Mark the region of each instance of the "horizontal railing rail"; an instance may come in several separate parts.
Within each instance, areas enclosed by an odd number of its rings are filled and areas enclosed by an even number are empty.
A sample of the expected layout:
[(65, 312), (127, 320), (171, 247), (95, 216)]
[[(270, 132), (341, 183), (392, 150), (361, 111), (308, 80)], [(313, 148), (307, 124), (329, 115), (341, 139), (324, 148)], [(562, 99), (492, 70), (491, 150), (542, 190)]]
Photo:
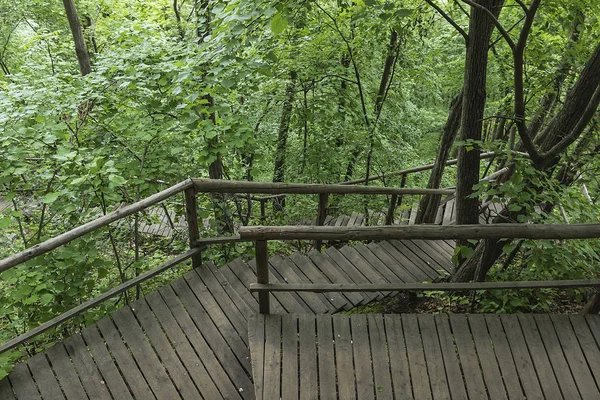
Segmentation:
[(302, 292), (341, 292), (374, 291), (391, 292), (395, 291), (478, 290), (512, 290), (538, 288), (559, 288), (600, 287), (600, 280), (515, 281), (509, 282), (438, 283), (366, 284), (269, 284), (268, 262), (268, 240), (330, 240), (347, 241), (425, 239), (431, 240), (460, 239), (581, 239), (600, 238), (600, 224), (495, 224), (491, 225), (459, 225), (441, 226), (433, 225), (358, 227), (304, 226), (261, 226), (240, 228), (240, 239), (255, 241), (255, 247), (257, 274), (257, 282), (250, 285), (251, 291), (258, 292), (259, 300), (259, 313), (270, 314), (270, 293), (283, 291)]
[[(373, 187), (360, 187), (341, 185), (273, 183), (200, 179), (190, 178), (144, 199), (98, 218), (6, 258), (0, 261), (0, 273), (53, 250), (89, 233), (157, 204), (182, 192), (184, 193), (187, 224), (190, 250), (168, 261), (155, 269), (145, 272), (94, 298), (83, 303), (0, 346), (0, 353), (11, 349), (95, 306), (128, 290), (156, 276), (162, 272), (191, 258), (193, 269), (202, 265), (202, 250), (210, 245), (232, 243), (249, 240), (238, 235), (214, 238), (201, 238), (197, 210), (197, 193), (220, 193), (273, 194), (319, 194), (318, 224), (323, 225), (327, 212), (327, 197), (331, 194), (392, 195), (392, 203), (403, 195), (424, 194), (452, 194), (453, 190)], [(321, 242), (316, 240), (315, 245), (320, 250)]]

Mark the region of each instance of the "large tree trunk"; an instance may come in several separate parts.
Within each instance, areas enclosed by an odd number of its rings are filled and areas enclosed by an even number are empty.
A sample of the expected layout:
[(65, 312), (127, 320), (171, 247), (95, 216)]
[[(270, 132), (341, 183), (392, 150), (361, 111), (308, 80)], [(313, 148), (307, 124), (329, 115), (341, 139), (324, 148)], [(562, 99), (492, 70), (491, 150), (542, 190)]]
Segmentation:
[[(461, 136), (461, 141), (481, 141), (482, 121), (484, 113), (486, 98), (486, 84), (489, 43), (494, 26), (494, 20), (483, 10), (476, 7), (471, 7), (465, 69), (462, 113)], [(473, 192), (473, 186), (479, 181), (480, 151), (476, 143), (472, 143), (472, 149), (468, 149), (465, 145), (460, 146), (458, 150), (456, 204), (456, 218), (457, 224), (477, 224), (479, 217), (479, 198), (471, 196)], [(486, 8), (497, 18), (501, 11), (504, 0), (480, 0), (476, 2)]]
[(91, 72), (91, 63), (89, 54), (86, 45), (77, 11), (73, 0), (63, 0), (64, 6), (71, 31), (74, 40), (75, 48), (80, 70), (82, 76), (85, 76)]
[[(433, 169), (432, 169), (427, 186), (427, 188), (439, 188), (450, 152), (455, 139), (460, 127), (461, 116), (462, 112), (462, 89), (461, 93), (454, 98), (451, 103), (449, 115), (444, 127)], [(426, 195), (421, 198), (416, 224), (430, 223), (434, 223), (441, 200), (441, 195)]]

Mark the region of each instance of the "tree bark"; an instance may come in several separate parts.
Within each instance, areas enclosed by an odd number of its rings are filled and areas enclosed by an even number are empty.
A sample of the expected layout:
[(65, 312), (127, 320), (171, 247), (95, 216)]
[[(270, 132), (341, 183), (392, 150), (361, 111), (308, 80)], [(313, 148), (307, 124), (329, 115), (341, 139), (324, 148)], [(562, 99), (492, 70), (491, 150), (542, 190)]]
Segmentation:
[[(463, 93), (461, 89), (461, 93), (454, 98), (451, 103), (449, 115), (445, 125), (443, 131), (434, 165), (428, 181), (427, 188), (439, 188), (450, 152), (460, 127), (463, 99), (462, 100)], [(427, 195), (422, 197), (419, 206), (416, 224), (430, 223), (434, 223), (435, 219), (441, 200), (441, 195)]]
[(75, 49), (80, 71), (82, 76), (85, 76), (91, 72), (91, 63), (89, 54), (86, 45), (77, 11), (73, 0), (63, 0), (64, 6), (74, 41)]
[[(467, 44), (463, 99), (460, 136), (461, 141), (480, 141), (482, 132), (482, 121), (486, 100), (486, 85), (489, 44), (495, 21), (483, 10), (477, 7), (471, 7), (471, 12), (469, 26), (469, 39)], [(458, 150), (456, 206), (457, 224), (477, 224), (479, 217), (479, 198), (471, 196), (473, 192), (473, 186), (479, 181), (480, 151), (476, 143), (472, 143), (472, 150), (467, 150), (465, 145), (460, 146)], [(490, 11), (496, 19), (500, 13), (504, 0), (480, 0), (476, 2)]]
[[(290, 81), (287, 86), (286, 91), (286, 97), (284, 101), (279, 125), (274, 164), (273, 182), (284, 182), (285, 176), (285, 152), (286, 150), (289, 131), (290, 120), (292, 115), (294, 98), (295, 97), (296, 75), (296, 71), (290, 71)], [(276, 210), (283, 210), (285, 198), (282, 197), (281, 199), (277, 198), (273, 200), (273, 205)]]

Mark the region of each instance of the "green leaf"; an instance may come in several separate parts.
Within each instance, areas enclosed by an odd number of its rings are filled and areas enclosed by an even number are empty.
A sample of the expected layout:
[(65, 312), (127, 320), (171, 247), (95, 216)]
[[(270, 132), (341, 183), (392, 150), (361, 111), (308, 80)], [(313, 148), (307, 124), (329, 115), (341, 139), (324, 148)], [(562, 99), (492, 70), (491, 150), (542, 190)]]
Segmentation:
[(272, 31), (274, 35), (278, 35), (282, 33), (286, 28), (288, 24), (288, 23), (287, 19), (283, 18), (280, 12), (274, 15), (274, 16), (271, 20), (270, 26)]
[(9, 217), (2, 217), (4, 218), (0, 218), (0, 228), (5, 228), (11, 225), (11, 218)]
[(41, 202), (44, 204), (49, 204), (53, 203), (57, 200), (60, 195), (61, 194), (56, 192), (54, 193), (50, 193), (42, 197)]

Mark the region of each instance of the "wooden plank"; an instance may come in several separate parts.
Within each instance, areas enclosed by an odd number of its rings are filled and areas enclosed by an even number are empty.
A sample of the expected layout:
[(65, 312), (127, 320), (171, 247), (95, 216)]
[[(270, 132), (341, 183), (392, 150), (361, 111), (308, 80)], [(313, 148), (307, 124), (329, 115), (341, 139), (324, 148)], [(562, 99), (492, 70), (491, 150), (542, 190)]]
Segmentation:
[(91, 325), (81, 331), (81, 335), (87, 344), (93, 357), (95, 362), (103, 377), (105, 382), (113, 397), (118, 397), (125, 400), (133, 399), (127, 386), (116, 366), (115, 362), (109, 353), (98, 331), (97, 325)]
[(357, 395), (358, 400), (375, 398), (375, 390), (373, 378), (372, 361), (368, 332), (367, 318), (365, 314), (351, 314), (350, 319), (352, 332), (353, 350), (356, 377)]
[(297, 317), (289, 315), (281, 315), (282, 331), (282, 359), (281, 376), (282, 380), (281, 384), (282, 400), (298, 400), (299, 384), (298, 361), (298, 322)]
[(543, 398), (543, 393), (536, 374), (534, 366), (520, 328), (517, 315), (501, 315), (497, 317), (501, 320), (511, 351), (520, 380), (526, 396), (526, 398)]
[(161, 325), (186, 369), (188, 373), (204, 397), (212, 398), (216, 398), (220, 396), (219, 392), (203, 364), (190, 344), (184, 333), (171, 313), (158, 292), (153, 292), (144, 298), (156, 316)]
[(401, 318), (404, 332), (411, 375), (411, 380), (415, 399), (432, 399), (432, 394), (430, 388), (430, 380), (427, 369), (421, 336), (420, 336), (418, 323), (416, 315), (412, 314), (403, 314)]
[(534, 365), (543, 391), (546, 398), (561, 398), (559, 387), (557, 383), (557, 378), (554, 373), (540, 334), (538, 330), (534, 319), (532, 315), (518, 315), (518, 319)]
[(145, 332), (151, 343), (154, 350), (160, 358), (160, 362), (165, 368), (176, 387), (178, 392), (185, 398), (198, 398), (200, 394), (186, 369), (175, 352), (149, 307), (143, 299), (134, 303), (131, 308)]
[(210, 292), (219, 305), (223, 305), (231, 303), (233, 307), (229, 309), (233, 314), (231, 318), (235, 320), (237, 325), (241, 324), (247, 334), (247, 318), (253, 311), (232, 288), (221, 274), (217, 271), (217, 267), (211, 262), (206, 262), (202, 269), (197, 269), (196, 272), (202, 281), (204, 285)]
[(438, 275), (433, 269), (428, 266), (400, 241), (393, 240), (391, 241), (380, 242), (382, 243), (386, 243), (385, 248), (397, 259), (404, 265), (406, 265), (412, 275), (414, 276), (416, 281), (426, 281), (435, 279)]
[(27, 363), (19, 362), (10, 373), (9, 378), (16, 396), (19, 400), (23, 399), (30, 400), (41, 399), (40, 394), (32, 377), (28, 368)]
[[(43, 399), (65, 399), (52, 370), (44, 353), (38, 353), (27, 361), (27, 364), (35, 381)], [(4, 399), (7, 398), (11, 398), (7, 395), (6, 397), (2, 396), (0, 389), (0, 398)]]
[(253, 370), (254, 393), (257, 400), (263, 400), (263, 393), (265, 385), (264, 378), (264, 368), (265, 332), (265, 314), (253, 314), (249, 320), (249, 337)]
[[(285, 309), (287, 313), (293, 314), (296, 313), (300, 313), (311, 312), (309, 308), (304, 304), (304, 302), (292, 296), (291, 292), (281, 292), (279, 293), (273, 293), (272, 296), (274, 296)], [(271, 270), (269, 262), (268, 264), (268, 269), (269, 281), (274, 283), (285, 284), (285, 281), (281, 282), (275, 275)], [(254, 273), (257, 272), (256, 268), (256, 264), (254, 260), (249, 260), (246, 264), (251, 268)]]
[(418, 208), (418, 203), (414, 203), (410, 212), (409, 225), (414, 225), (416, 220)]
[(398, 276), (391, 271), (369, 248), (360, 243), (356, 245), (355, 244), (354, 248), (370, 265), (373, 268), (390, 283), (395, 283), (399, 281)]
[[(347, 275), (343, 273), (330, 262), (328, 258), (319, 252), (313, 250), (307, 255), (323, 275), (327, 277), (330, 282), (343, 283), (354, 283)], [(349, 307), (353, 307), (357, 305), (362, 304), (366, 298), (359, 293), (348, 293), (343, 295), (349, 300)]]
[[(349, 280), (354, 283), (365, 282), (369, 282), (369, 280), (335, 248), (331, 247), (332, 248), (328, 248), (324, 254), (330, 262), (334, 264), (336, 268), (347, 275)], [(363, 304), (367, 304), (377, 298), (379, 294), (377, 293), (361, 293), (364, 298)]]
[(249, 308), (258, 313), (258, 305), (257, 296), (256, 298), (250, 293), (248, 289), (232, 271), (232, 267), (235, 268), (233, 262), (230, 263), (219, 268), (218, 272), (222, 274), (228, 283), (243, 300)]
[[(312, 283), (330, 283), (327, 279), (308, 258), (295, 253), (287, 258), (297, 266), (297, 270), (302, 272)], [(348, 306), (348, 300), (338, 293), (331, 293), (325, 292), (328, 300), (333, 304), (335, 311), (343, 309)]]
[(301, 315), (299, 318), (299, 358), (300, 394), (300, 400), (316, 399), (318, 396), (318, 373), (315, 324), (315, 316)]
[(210, 348), (222, 365), (227, 365), (226, 372), (237, 387), (242, 389), (244, 393), (252, 393), (253, 387), (251, 382), (248, 378), (248, 374), (251, 374), (251, 368), (247, 359), (240, 356), (241, 360), (237, 358), (235, 353), (221, 335), (219, 331), (184, 281), (180, 279), (171, 283), (171, 286), (185, 307), (189, 315), (194, 322), (199, 331), (201, 332)]
[(431, 389), (434, 399), (450, 399), (450, 392), (443, 363), (439, 361), (444, 359), (443, 358), (439, 341), (437, 328), (432, 314), (419, 314), (417, 319), (424, 351)]
[(410, 252), (404, 250), (404, 254), (422, 269), (430, 278), (435, 279), (441, 275), (439, 270), (444, 268), (440, 268), (434, 260), (422, 249), (409, 240), (405, 240), (401, 241), (395, 241), (395, 245), (399, 248), (399, 246), (404, 246), (405, 250), (407, 247), (414, 256), (410, 256)]
[(588, 366), (584, 355), (571, 326), (568, 315), (552, 315), (551, 319), (570, 368), (581, 395), (585, 399), (596, 399), (600, 398), (600, 393)]
[(247, 320), (251, 314), (258, 312), (257, 303), (255, 309), (246, 303), (239, 294), (212, 262), (206, 264), (211, 274), (204, 274), (201, 276), (209, 288), (214, 285), (221, 286), (231, 300), (230, 300), (238, 309), (243, 317)]
[[(51, 364), (54, 372), (65, 395), (69, 399), (83, 399), (87, 398), (85, 391), (64, 347), (63, 343), (57, 343), (57, 344), (48, 349), (46, 353)], [(154, 398), (149, 391), (150, 395), (146, 398), (152, 399)]]
[[(407, 259), (394, 247), (389, 243), (384, 241), (376, 245), (372, 243), (368, 246), (372, 250), (384, 264), (390, 267), (396, 274), (401, 282), (417, 282), (417, 276), (421, 276), (421, 272), (411, 261)], [(376, 247), (380, 248), (378, 252), (373, 251)]]
[(436, 241), (428, 241), (416, 239), (411, 241), (416, 247), (420, 249), (432, 260), (439, 266), (434, 268), (439, 272), (451, 274), (453, 270), (453, 265), (451, 259), (452, 255), (448, 253), (443, 249), (436, 244)]
[(465, 315), (459, 314), (451, 314), (450, 318), (452, 333), (453, 333), (465, 379), (467, 391), (470, 398), (478, 399), (487, 397), (485, 385), (482, 377), (478, 360), (474, 347), (473, 341)]
[[(279, 256), (273, 256), (270, 261), (273, 263), (274, 268), (279, 274), (285, 282), (292, 283), (309, 283), (310, 281), (302, 273), (302, 276), (298, 275), (292, 268), (288, 260)], [(322, 294), (308, 293), (300, 293), (302, 294), (294, 293), (297, 295), (309, 306), (313, 313), (318, 314), (330, 312), (328, 311), (334, 307), (329, 302)]]
[(140, 369), (156, 396), (160, 398), (177, 398), (178, 394), (176, 389), (163, 366), (146, 338), (129, 307), (126, 307), (116, 312), (111, 315), (114, 322), (127, 344)]
[[(363, 275), (366, 277), (369, 282), (374, 283), (387, 283), (387, 280), (371, 265), (353, 248), (348, 246), (345, 246), (338, 250), (340, 254)], [(379, 293), (377, 299), (378, 300), (384, 297), (388, 293)]]
[[(285, 277), (281, 276), (278, 268), (281, 261), (281, 257), (269, 257), (269, 269), (272, 281), (283, 283), (287, 283), (288, 281)], [(308, 304), (298, 293), (292, 292), (288, 292), (288, 293), (296, 306), (297, 310), (296, 313), (315, 313), (312, 309)]]
[(0, 398), (6, 400), (16, 400), (14, 396), (14, 394), (10, 384), (9, 378), (5, 377), (4, 379), (0, 380)]
[(406, 347), (402, 325), (402, 320), (400, 315), (385, 315), (384, 318), (387, 341), (390, 358), (390, 371), (394, 390), (396, 398), (409, 399), (414, 399), (412, 391), (409, 365)]
[(105, 399), (110, 399), (111, 397), (103, 379), (83, 340), (80, 335), (73, 335), (64, 341), (63, 343), (77, 371), (83, 386), (90, 398)]
[(554, 328), (549, 316), (541, 314), (534, 315), (534, 316), (540, 335), (556, 376), (558, 385), (565, 399), (580, 399), (581, 397), (572, 375)]
[(263, 388), (263, 398), (266, 400), (277, 400), (281, 399), (280, 385), (281, 373), (281, 317), (278, 315), (265, 315), (265, 334), (264, 357), (264, 380), (265, 384)]
[[(240, 351), (239, 355), (245, 358), (249, 356), (248, 351), (247, 328), (241, 318), (235, 318), (234, 307), (229, 303), (224, 303), (221, 307), (216, 301), (208, 289), (201, 281), (196, 271), (190, 271), (183, 276), (195, 295), (225, 339), (232, 349), (236, 349)], [(250, 368), (249, 362), (248, 367)]]
[(583, 315), (569, 315), (570, 321), (583, 353), (588, 361), (588, 365), (595, 379), (596, 385), (600, 387), (600, 363), (597, 361), (600, 360), (600, 350), (589, 328)]
[(438, 332), (439, 341), (445, 369), (451, 396), (453, 400), (467, 400), (466, 388), (458, 357), (456, 353), (455, 346), (450, 326), (449, 319), (447, 314), (439, 314), (434, 316), (434, 318)]
[(368, 314), (369, 337), (371, 349), (374, 380), (376, 398), (379, 400), (393, 400), (392, 380), (390, 374), (390, 366), (383, 315), (379, 314)]
[[(217, 355), (215, 351), (211, 348), (203, 335), (183, 306), (173, 290), (170, 286), (165, 286), (159, 290), (162, 298), (166, 306), (172, 315), (197, 354), (201, 357), (200, 359), (215, 385), (221, 393), (223, 397), (230, 398), (239, 398), (240, 394), (238, 392), (240, 388), (236, 383), (223, 368), (219, 361), (224, 358), (221, 354)], [(242, 393), (242, 397), (249, 398), (253, 395), (252, 389), (248, 392)], [(229, 348), (225, 346), (217, 349), (217, 351), (226, 352)], [(230, 356), (227, 360), (231, 360)]]
[(453, 199), (446, 203), (442, 220), (442, 225), (447, 225), (450, 223), (453, 211), (454, 205), (455, 200)]
[(323, 399), (337, 399), (335, 364), (333, 329), (331, 316), (327, 315), (317, 315), (316, 319), (318, 344), (318, 360), (319, 382), (319, 396)]
[(338, 391), (339, 399), (356, 400), (356, 384), (354, 372), (353, 351), (353, 340), (350, 329), (350, 318), (346, 315), (338, 315), (332, 315), (335, 345), (336, 371), (338, 386)]
[[(492, 343), (483, 314), (469, 314), (468, 319), (476, 350), (480, 363), (488, 393), (490, 399), (508, 399), (505, 387), (492, 344)], [(506, 382), (507, 385), (516, 383)]]
[(588, 315), (584, 315), (584, 320), (585, 319), (592, 334), (595, 339), (596, 343), (600, 346), (600, 317), (599, 315), (587, 314)]
[[(229, 264), (232, 272), (237, 276), (242, 283), (246, 291), (249, 289), (250, 284), (257, 282), (257, 278), (255, 274), (248, 264), (239, 259), (237, 259)], [(269, 297), (270, 301), (270, 308), (273, 313), (281, 314), (286, 312), (285, 308), (278, 299), (271, 294)], [(260, 302), (259, 304), (259, 313), (260, 311)], [(256, 296), (256, 297), (258, 301), (258, 296)]]

